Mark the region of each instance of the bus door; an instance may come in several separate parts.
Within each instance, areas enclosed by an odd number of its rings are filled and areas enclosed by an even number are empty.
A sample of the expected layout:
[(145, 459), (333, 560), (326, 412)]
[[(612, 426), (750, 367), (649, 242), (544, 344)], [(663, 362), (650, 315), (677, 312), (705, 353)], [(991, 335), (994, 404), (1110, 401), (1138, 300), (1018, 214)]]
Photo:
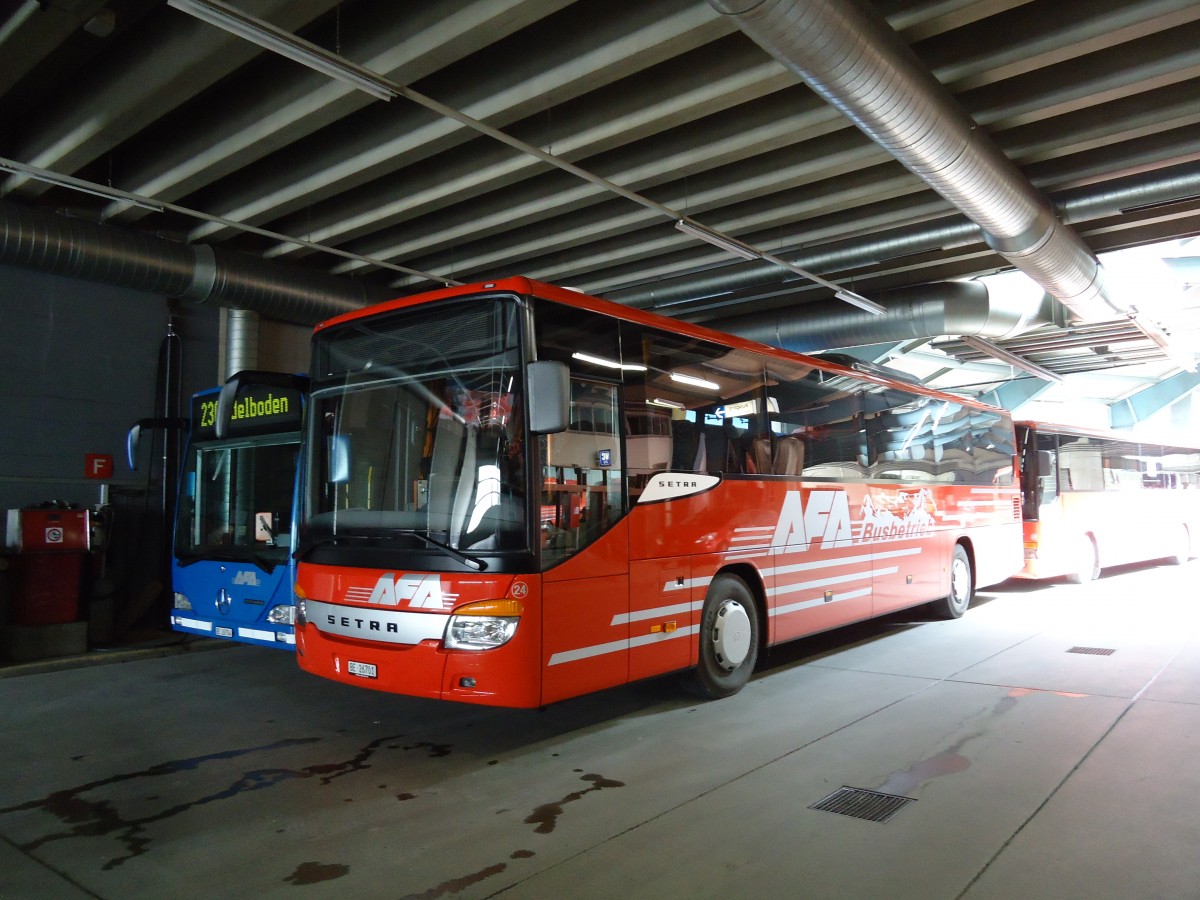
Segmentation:
[(543, 572), (542, 603), (544, 675), (542, 700), (543, 704), (628, 681), (629, 675), (629, 552), (625, 514), (625, 486), (617, 386), (609, 383), (572, 378), (569, 428), (541, 439), (542, 481), (540, 512), (540, 552)]
[(872, 547), (875, 615), (916, 605), (948, 589), (950, 555), (949, 534), (945, 527), (947, 493), (941, 485), (953, 482), (953, 459), (967, 454), (970, 412), (959, 404), (934, 400), (895, 388), (874, 389), (864, 393), (867, 462), (870, 481), (861, 506), (862, 538)]
[(861, 394), (845, 379), (823, 380), (821, 373), (804, 364), (772, 360), (767, 402), (774, 445), (772, 469), (787, 479), (776, 485), (781, 500), (773, 538), (774, 556), (771, 617), (773, 642), (788, 640), (872, 616), (872, 562), (869, 550), (861, 545), (860, 517), (864, 505), (866, 465)]

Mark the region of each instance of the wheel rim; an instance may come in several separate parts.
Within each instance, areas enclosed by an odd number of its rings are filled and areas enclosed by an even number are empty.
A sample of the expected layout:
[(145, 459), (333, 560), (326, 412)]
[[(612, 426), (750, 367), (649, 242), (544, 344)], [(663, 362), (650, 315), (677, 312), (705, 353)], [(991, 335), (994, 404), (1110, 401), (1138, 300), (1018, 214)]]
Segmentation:
[(962, 558), (955, 558), (952, 565), (952, 575), (951, 586), (953, 603), (957, 606), (961, 606), (966, 603), (970, 593), (970, 570), (968, 564)]
[(715, 618), (712, 636), (712, 647), (717, 665), (727, 672), (733, 671), (747, 658), (751, 645), (751, 624), (749, 616), (742, 604), (733, 600), (726, 600), (721, 605)]

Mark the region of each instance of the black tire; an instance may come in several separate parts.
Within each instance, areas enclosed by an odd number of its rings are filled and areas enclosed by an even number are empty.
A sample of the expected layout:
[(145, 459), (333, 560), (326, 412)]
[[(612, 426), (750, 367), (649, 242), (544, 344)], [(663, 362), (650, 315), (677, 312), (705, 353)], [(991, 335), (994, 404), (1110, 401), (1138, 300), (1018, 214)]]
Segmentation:
[(759, 614), (754, 594), (742, 579), (733, 575), (718, 575), (710, 584), (703, 607), (699, 636), (698, 665), (687, 673), (684, 682), (689, 691), (705, 699), (721, 699), (737, 693), (749, 680), (757, 661), (760, 635)]
[(952, 555), (950, 573), (950, 593), (945, 597), (932, 602), (929, 606), (932, 614), (937, 618), (949, 620), (960, 618), (970, 605), (974, 592), (974, 577), (969, 555), (961, 544), (956, 544)]
[(1083, 584), (1096, 580), (1100, 573), (1100, 568), (1096, 544), (1090, 535), (1082, 535), (1077, 543), (1076, 554), (1076, 568), (1066, 574), (1065, 579), (1069, 582), (1075, 584)]

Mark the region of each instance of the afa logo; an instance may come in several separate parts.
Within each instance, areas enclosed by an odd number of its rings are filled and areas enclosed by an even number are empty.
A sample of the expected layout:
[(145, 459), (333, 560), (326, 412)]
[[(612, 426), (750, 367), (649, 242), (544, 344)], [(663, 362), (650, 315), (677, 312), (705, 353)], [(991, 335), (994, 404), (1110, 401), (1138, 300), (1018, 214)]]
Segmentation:
[(395, 573), (388, 572), (379, 578), (367, 602), (383, 606), (398, 606), (404, 603), (411, 608), (445, 609), (447, 605), (452, 606), (458, 595), (443, 591), (441, 580), (438, 575), (404, 575), (397, 577)]
[(787, 491), (772, 540), (772, 546), (793, 549), (805, 548), (818, 540), (826, 549), (853, 544), (853, 529), (848, 499), (844, 490), (814, 490), (809, 493), (805, 504), (800, 491)]
[(813, 490), (804, 497), (800, 491), (788, 491), (783, 502), (772, 540), (772, 546), (791, 550), (806, 549), (818, 542), (825, 550), (854, 544), (911, 538), (931, 534), (936, 524), (936, 506), (932, 493), (926, 488), (916, 493), (908, 492), (892, 493), (873, 499), (870, 491), (865, 495), (860, 507), (860, 517), (856, 523), (852, 518), (847, 492), (840, 490)]

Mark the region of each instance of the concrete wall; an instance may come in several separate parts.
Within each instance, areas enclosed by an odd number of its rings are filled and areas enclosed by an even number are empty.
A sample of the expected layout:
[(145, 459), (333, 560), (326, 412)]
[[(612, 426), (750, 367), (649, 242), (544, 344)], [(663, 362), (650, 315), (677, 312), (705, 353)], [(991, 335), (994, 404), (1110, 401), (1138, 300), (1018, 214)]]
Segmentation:
[(115, 460), (114, 484), (144, 485), (145, 473), (131, 473), (125, 462), (125, 434), (137, 419), (155, 415), (158, 357), (170, 315), (182, 340), (182, 396), (217, 383), (218, 309), (188, 304), (172, 304), (165, 298), (0, 265), (0, 457), (0, 509), (15, 508), (53, 498), (90, 507), (98, 502), (98, 483), (84, 478), (86, 453), (111, 454)]

